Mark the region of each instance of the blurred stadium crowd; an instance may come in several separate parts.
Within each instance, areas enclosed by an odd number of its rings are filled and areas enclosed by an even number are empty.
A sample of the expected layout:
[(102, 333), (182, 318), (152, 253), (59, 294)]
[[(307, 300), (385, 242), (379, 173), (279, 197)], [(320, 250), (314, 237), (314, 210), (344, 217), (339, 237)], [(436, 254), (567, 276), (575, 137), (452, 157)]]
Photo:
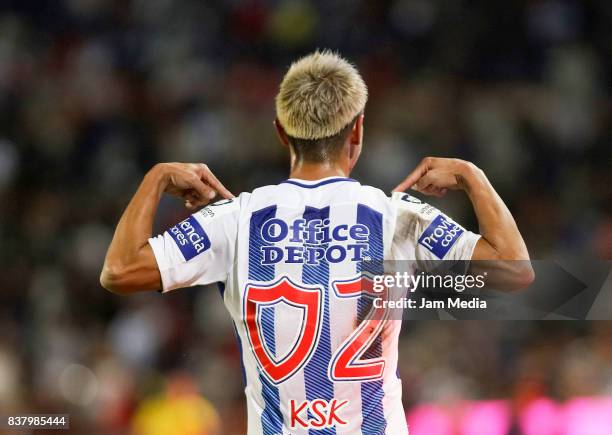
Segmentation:
[[(471, 160), (484, 169), (517, 218), (534, 259), (573, 256), (612, 259), (612, 3), (605, 0), (526, 0), (513, 2), (418, 0), (351, 1), (197, 0), (72, 0), (56, 1), (4, 0), (0, 5), (0, 410), (7, 412), (70, 412), (75, 433), (202, 434), (245, 434), (240, 365), (232, 328), (215, 288), (201, 288), (121, 299), (105, 292), (98, 284), (99, 269), (116, 221), (144, 173), (157, 161), (206, 162), (230, 190), (236, 193), (285, 179), (288, 158), (272, 132), (273, 100), (280, 78), (292, 59), (317, 47), (336, 48), (358, 65), (370, 87), (364, 154), (355, 178), (389, 191), (425, 155), (453, 156)], [(405, 402), (409, 409), (420, 403), (454, 403), (458, 400), (508, 398), (514, 410), (541, 396), (563, 401), (571, 397), (612, 393), (612, 327), (609, 323), (439, 322), (407, 322), (400, 349)], [(475, 221), (465, 197), (457, 193), (435, 203), (473, 230)], [(176, 200), (164, 199), (156, 226), (160, 232), (187, 215)]]

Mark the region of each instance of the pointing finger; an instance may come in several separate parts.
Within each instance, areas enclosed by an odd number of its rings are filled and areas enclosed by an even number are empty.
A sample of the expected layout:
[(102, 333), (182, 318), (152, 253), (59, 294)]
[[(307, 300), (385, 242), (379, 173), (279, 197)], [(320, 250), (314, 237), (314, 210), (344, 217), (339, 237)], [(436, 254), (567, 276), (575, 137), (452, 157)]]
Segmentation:
[(412, 172), (398, 185), (393, 189), (393, 192), (402, 192), (413, 186), (429, 169), (432, 161), (429, 157), (422, 160)]
[(221, 196), (226, 199), (231, 199), (236, 197), (222, 184), (210, 170), (207, 165), (201, 164), (202, 174), (202, 178)]
[(195, 174), (190, 181), (191, 188), (192, 188), (197, 199), (205, 203), (207, 203), (211, 198), (211, 193), (214, 198), (214, 191), (208, 186), (198, 177)]
[(414, 183), (412, 187), (414, 190), (429, 194), (431, 194), (430, 192), (426, 192), (429, 187), (435, 187), (435, 176), (434, 171), (428, 171)]

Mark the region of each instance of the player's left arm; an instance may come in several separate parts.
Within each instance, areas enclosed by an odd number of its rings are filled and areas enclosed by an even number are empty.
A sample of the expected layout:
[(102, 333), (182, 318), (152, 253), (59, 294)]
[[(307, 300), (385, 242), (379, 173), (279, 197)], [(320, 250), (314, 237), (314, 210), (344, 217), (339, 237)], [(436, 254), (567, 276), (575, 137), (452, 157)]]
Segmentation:
[(470, 162), (457, 159), (426, 157), (405, 180), (396, 187), (393, 191), (402, 191), (411, 188), (424, 194), (442, 197), (450, 190), (462, 190), (466, 192), (473, 206), (478, 221), (481, 237), (476, 244), (471, 260), (494, 260), (487, 263), (488, 267), (500, 269), (509, 288), (524, 288), (535, 279), (527, 247), (512, 215), (485, 175), (483, 171)]
[(218, 194), (225, 198), (235, 197), (219, 182), (206, 165), (202, 164), (172, 163), (162, 163), (153, 167), (145, 176), (137, 191), (126, 208), (118, 224), (113, 238), (107, 252), (100, 278), (101, 285), (108, 290), (118, 294), (128, 294), (140, 291), (161, 289), (162, 285), (160, 271), (153, 251), (148, 241), (152, 234), (153, 223), (160, 199), (164, 192), (183, 198), (188, 209), (193, 209), (207, 204)]

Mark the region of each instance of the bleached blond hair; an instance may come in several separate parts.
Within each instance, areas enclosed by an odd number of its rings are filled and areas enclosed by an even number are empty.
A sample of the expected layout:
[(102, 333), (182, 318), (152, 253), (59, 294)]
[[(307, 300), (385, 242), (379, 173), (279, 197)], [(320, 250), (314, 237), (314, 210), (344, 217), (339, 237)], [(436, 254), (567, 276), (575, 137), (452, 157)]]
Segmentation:
[(295, 138), (312, 140), (335, 136), (363, 111), (368, 97), (368, 92), (364, 81), (355, 67), (339, 55), (328, 50), (317, 51), (292, 63), (284, 77), (275, 100), (277, 118), (287, 134)]

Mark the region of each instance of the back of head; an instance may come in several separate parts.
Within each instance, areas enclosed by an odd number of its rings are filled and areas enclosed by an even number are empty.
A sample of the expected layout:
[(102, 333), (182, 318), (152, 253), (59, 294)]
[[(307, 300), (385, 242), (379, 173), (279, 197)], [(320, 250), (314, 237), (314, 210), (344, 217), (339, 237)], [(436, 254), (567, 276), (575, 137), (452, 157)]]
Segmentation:
[(318, 162), (331, 158), (333, 153), (338, 151), (348, 136), (356, 118), (364, 109), (367, 99), (367, 87), (356, 68), (337, 54), (327, 51), (317, 51), (293, 63), (284, 77), (276, 101), (276, 110), (277, 118), (287, 135), (299, 159)]

